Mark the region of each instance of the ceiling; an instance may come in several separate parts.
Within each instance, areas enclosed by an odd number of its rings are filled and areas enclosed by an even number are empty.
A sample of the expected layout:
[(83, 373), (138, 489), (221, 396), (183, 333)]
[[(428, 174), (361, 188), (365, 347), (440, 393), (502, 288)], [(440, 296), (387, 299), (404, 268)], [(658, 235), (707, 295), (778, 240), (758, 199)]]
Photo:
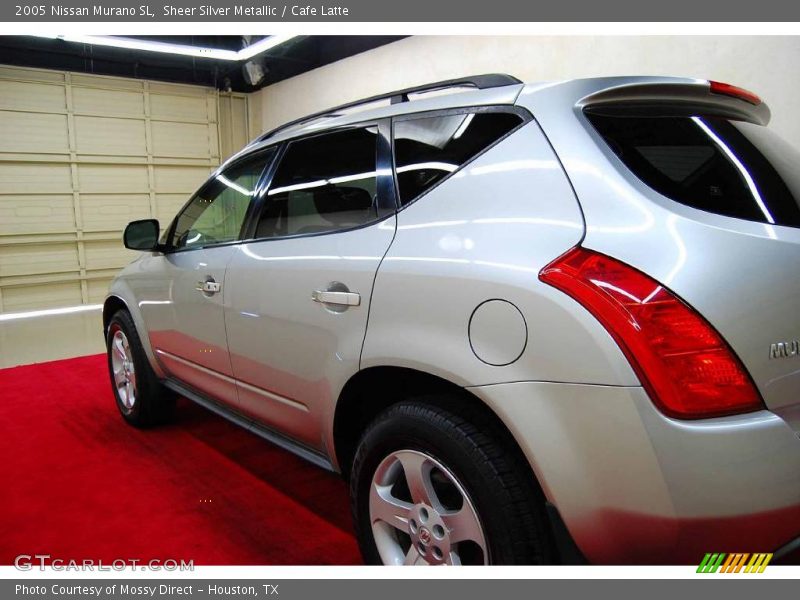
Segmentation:
[[(246, 61), (238, 62), (128, 49), (30, 36), (0, 36), (0, 62), (14, 65), (212, 86), (222, 90), (249, 92), (342, 59), (401, 39), (406, 36), (299, 36), (249, 59), (259, 65), (265, 77), (255, 85), (250, 84), (244, 72)], [(126, 36), (135, 39), (209, 48), (237, 51), (267, 36)]]

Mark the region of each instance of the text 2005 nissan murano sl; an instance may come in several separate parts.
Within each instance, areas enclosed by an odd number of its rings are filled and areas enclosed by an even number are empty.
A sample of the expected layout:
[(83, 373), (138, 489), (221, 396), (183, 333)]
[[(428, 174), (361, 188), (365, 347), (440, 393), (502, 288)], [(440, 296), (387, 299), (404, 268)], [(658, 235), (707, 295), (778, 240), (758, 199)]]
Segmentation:
[(498, 564), (588, 560), (595, 563), (693, 563), (710, 551), (789, 552), (800, 539), (800, 156), (767, 125), (771, 112), (755, 94), (726, 84), (683, 78), (623, 77), (524, 85), (509, 75), (485, 75), (398, 91), (309, 116), (259, 137), (215, 172), (162, 232), (154, 219), (129, 224), (124, 243), (143, 253), (118, 276), (103, 307), (108, 359), (117, 405), (127, 422), (144, 427), (169, 417), (176, 394), (187, 397), (325, 468), (340, 471), (350, 482), (355, 527), (365, 562), (383, 564)]

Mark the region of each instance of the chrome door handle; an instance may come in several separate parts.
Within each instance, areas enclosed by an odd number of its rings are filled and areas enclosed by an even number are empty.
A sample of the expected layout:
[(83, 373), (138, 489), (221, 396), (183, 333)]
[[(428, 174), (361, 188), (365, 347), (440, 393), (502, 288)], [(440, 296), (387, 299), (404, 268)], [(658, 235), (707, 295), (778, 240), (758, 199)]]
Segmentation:
[(212, 295), (221, 291), (222, 284), (216, 282), (212, 280), (213, 281), (199, 281), (195, 289), (204, 293)]
[(312, 292), (312, 300), (319, 303), (346, 306), (359, 306), (361, 302), (361, 298), (360, 294), (352, 292), (329, 291), (323, 290), (316, 290)]

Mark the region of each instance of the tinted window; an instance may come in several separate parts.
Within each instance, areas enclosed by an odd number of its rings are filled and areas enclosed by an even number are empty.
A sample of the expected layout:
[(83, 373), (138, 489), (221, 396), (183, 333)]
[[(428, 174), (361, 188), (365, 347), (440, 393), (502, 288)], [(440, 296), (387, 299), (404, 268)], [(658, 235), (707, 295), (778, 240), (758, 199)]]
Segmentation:
[(310, 234), (351, 228), (377, 220), (376, 128), (361, 128), (326, 134), (291, 142), (279, 165), (266, 196), (256, 235), (260, 238)]
[(714, 117), (698, 116), (627, 116), (588, 114), (589, 119), (611, 148), (632, 172), (654, 190), (680, 203), (709, 212), (747, 220), (800, 227), (800, 178), (796, 167), (800, 164), (800, 154), (766, 127)]
[(274, 155), (274, 151), (270, 150), (244, 160), (223, 171), (201, 189), (178, 217), (172, 237), (172, 245), (176, 248), (201, 247), (207, 245), (233, 241), (238, 239), (250, 203), (255, 193), (257, 184), (265, 167)]
[(405, 205), (438, 183), (521, 123), (521, 117), (513, 113), (499, 112), (478, 112), (480, 113), (456, 114), (399, 121), (394, 124), (394, 141), (395, 163), (401, 203)]

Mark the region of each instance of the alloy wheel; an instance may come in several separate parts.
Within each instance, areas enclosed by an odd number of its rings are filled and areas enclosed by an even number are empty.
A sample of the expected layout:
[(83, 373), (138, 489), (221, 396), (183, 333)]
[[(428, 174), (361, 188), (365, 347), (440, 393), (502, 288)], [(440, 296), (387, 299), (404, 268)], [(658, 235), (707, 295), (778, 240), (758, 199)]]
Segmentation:
[(131, 413), (136, 401), (136, 379), (135, 368), (130, 345), (126, 336), (120, 328), (114, 332), (111, 343), (111, 359), (114, 382), (121, 403), (126, 413)]
[(416, 450), (399, 450), (392, 453), (382, 461), (376, 470), (371, 483), (369, 499), (370, 521), (375, 542), (383, 563), (389, 565), (439, 565), (490, 564), (485, 534), (476, 510), (464, 488), (449, 469), (430, 455)]

